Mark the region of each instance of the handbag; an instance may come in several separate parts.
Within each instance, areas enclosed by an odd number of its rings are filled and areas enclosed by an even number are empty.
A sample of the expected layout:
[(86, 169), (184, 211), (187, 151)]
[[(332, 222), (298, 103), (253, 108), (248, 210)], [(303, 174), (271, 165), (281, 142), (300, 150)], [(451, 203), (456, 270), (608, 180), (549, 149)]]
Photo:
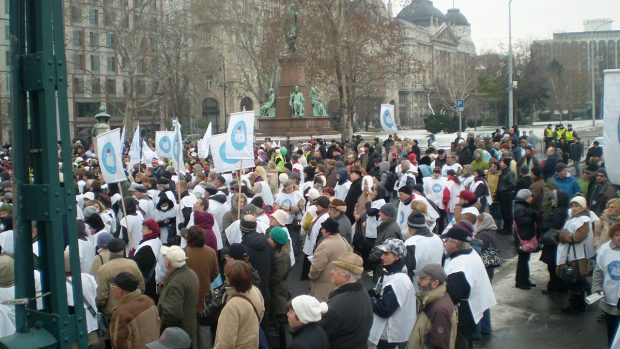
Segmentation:
[(568, 252), (566, 258), (565, 263), (559, 267), (558, 278), (559, 278), (569, 283), (574, 283), (578, 280), (579, 276), (579, 266), (577, 261), (569, 261), (570, 248), (572, 247), (575, 259), (577, 258), (576, 254), (576, 250), (574, 244), (570, 244)]
[(537, 236), (536, 235), (532, 238), (527, 240), (522, 239), (520, 236), (516, 222), (514, 222), (514, 228), (519, 241), (519, 246), (520, 250), (526, 253), (530, 253), (534, 252), (538, 249), (539, 241)]
[(200, 325), (205, 326), (209, 326), (217, 324), (219, 316), (224, 306), (224, 302), (223, 300), (226, 290), (223, 285), (219, 287), (212, 290), (205, 297), (204, 303), (204, 307), (203, 311), (197, 314), (197, 320)]
[(493, 246), (489, 246), (489, 247), (483, 250), (480, 255), (481, 258), (486, 269), (487, 268), (496, 268), (501, 266), (501, 256), (500, 252), (497, 248)]
[(365, 230), (363, 226), (363, 222), (361, 219), (356, 221), (354, 227), (355, 227), (354, 232), (352, 239), (352, 246), (354, 250), (355, 251), (360, 252), (364, 251), (366, 244), (366, 237)]
[(551, 228), (545, 232), (542, 236), (540, 240), (541, 243), (546, 246), (557, 246), (557, 237), (559, 233), (559, 229)]

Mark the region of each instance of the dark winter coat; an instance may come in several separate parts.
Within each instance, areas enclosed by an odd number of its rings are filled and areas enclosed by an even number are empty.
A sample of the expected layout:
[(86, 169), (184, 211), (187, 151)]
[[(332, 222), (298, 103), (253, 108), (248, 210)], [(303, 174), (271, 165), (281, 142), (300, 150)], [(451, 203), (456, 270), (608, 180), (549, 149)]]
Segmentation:
[(288, 348), (291, 349), (317, 349), (330, 348), (328, 338), (325, 332), (322, 327), (318, 326), (317, 323), (309, 323), (291, 331), (293, 336), (292, 341)]
[(254, 232), (243, 235), (241, 244), (245, 246), (248, 252), (249, 257), (249, 261), (252, 266), (258, 273), (261, 278), (259, 288), (265, 301), (269, 301), (271, 297), (270, 295), (269, 284), (270, 280), (277, 272), (277, 268), (275, 254), (273, 250), (267, 241), (266, 235), (255, 232)]
[(357, 181), (351, 183), (351, 185), (347, 194), (344, 201), (346, 203), (347, 209), (345, 214), (350, 219), (351, 224), (355, 224), (355, 218), (354, 211), (358, 200), (362, 193), (362, 181), (360, 177)]
[[(553, 207), (548, 215), (543, 216), (541, 231), (542, 235), (550, 229), (562, 229), (568, 217), (569, 203), (569, 199), (567, 194), (561, 191), (557, 191), (557, 206)], [(551, 265), (555, 265), (556, 263), (557, 245), (544, 245), (540, 259), (544, 263)]]
[[(530, 204), (517, 198), (514, 202), (514, 220), (516, 228), (515, 233), (523, 240), (529, 240), (533, 238), (536, 234), (536, 228), (535, 221), (534, 212), (530, 206)], [(519, 243), (519, 239), (515, 234), (515, 243), (518, 247)]]

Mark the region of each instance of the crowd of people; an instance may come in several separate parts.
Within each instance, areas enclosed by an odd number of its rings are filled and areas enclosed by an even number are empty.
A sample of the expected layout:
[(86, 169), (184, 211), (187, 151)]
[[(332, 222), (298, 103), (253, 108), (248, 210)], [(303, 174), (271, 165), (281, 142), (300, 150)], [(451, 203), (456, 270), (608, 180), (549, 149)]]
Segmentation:
[[(589, 149), (583, 174), (578, 169), (584, 150), (574, 129), (544, 130), (544, 147), (533, 132), (521, 134), (517, 126), (497, 130), (490, 136), (458, 133), (449, 147), (437, 149), (433, 143), (423, 150), (416, 139), (400, 139), (396, 134), (367, 141), (360, 136), (342, 142), (314, 138), (295, 144), (289, 140), (279, 144), (268, 139), (256, 146), (254, 167), (233, 173), (217, 173), (209, 159), (200, 159), (191, 144), (186, 145), (186, 172), (180, 173), (165, 159), (152, 158), (127, 170), (127, 182), (106, 184), (91, 146), (80, 140), (73, 141), (79, 257), (90, 346), (104, 342), (110, 348), (150, 347), (152, 342), (171, 348), (420, 348), (472, 348), (473, 341), (491, 333), (491, 309), (497, 302), (490, 282), (503, 260), (496, 240), (500, 234), (512, 235), (518, 259), (514, 287), (526, 291), (536, 287), (530, 280), (529, 263), (531, 254), (542, 249), (541, 260), (548, 265), (549, 281), (542, 291), (553, 298), (568, 292), (568, 304), (562, 311), (571, 315), (585, 311), (585, 295), (599, 293), (610, 344), (614, 337), (619, 321), (620, 211), (617, 187), (609, 181), (598, 144)], [(11, 169), (6, 161), (1, 170), (0, 241), (0, 301), (12, 299), (14, 290)], [(13, 308), (0, 304), (0, 337), (15, 331)], [(309, 290), (293, 298), (289, 284), (298, 265), (300, 280), (308, 280)], [(68, 290), (72, 279), (68, 248), (65, 252)], [(104, 321), (96, 321), (99, 311)]]

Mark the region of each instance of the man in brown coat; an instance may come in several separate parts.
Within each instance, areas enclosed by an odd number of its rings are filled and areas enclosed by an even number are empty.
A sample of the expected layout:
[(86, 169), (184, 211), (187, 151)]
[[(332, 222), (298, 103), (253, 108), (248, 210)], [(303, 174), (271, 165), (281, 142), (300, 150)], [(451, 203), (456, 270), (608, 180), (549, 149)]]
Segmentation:
[(113, 309), (118, 305), (117, 301), (111, 294), (111, 284), (113, 279), (121, 272), (127, 272), (135, 276), (138, 281), (138, 288), (142, 294), (145, 289), (144, 280), (137, 264), (132, 260), (124, 258), (125, 242), (121, 239), (113, 239), (108, 243), (109, 261), (105, 262), (97, 271), (95, 277), (97, 284), (97, 293), (96, 300), (98, 305), (103, 309), (103, 313), (108, 320), (110, 319)]
[(138, 287), (139, 281), (133, 274), (126, 272), (120, 272), (112, 281), (112, 293), (118, 304), (113, 311), (110, 326), (110, 341), (113, 349), (136, 348), (144, 348), (146, 344), (158, 339), (159, 335), (159, 331), (160, 321), (154, 301), (149, 297), (142, 294)]

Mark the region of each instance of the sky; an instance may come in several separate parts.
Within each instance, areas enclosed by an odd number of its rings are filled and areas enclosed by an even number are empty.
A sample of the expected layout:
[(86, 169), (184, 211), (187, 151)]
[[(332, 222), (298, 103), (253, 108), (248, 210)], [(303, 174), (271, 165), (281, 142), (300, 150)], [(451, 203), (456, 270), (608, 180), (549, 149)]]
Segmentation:
[[(583, 20), (588, 19), (597, 19), (602, 18), (614, 20), (612, 24), (612, 29), (620, 29), (620, 0), (512, 0), (512, 30), (513, 44), (519, 41), (529, 41), (541, 39), (551, 39), (553, 32), (562, 32), (583, 31)], [(448, 8), (456, 7), (466, 16), (471, 26), (473, 39), (478, 53), (489, 51), (506, 51), (508, 46), (508, 0), (434, 0), (432, 4), (446, 14)], [(393, 0), (395, 16), (401, 8), (395, 3), (407, 3), (411, 1)]]

